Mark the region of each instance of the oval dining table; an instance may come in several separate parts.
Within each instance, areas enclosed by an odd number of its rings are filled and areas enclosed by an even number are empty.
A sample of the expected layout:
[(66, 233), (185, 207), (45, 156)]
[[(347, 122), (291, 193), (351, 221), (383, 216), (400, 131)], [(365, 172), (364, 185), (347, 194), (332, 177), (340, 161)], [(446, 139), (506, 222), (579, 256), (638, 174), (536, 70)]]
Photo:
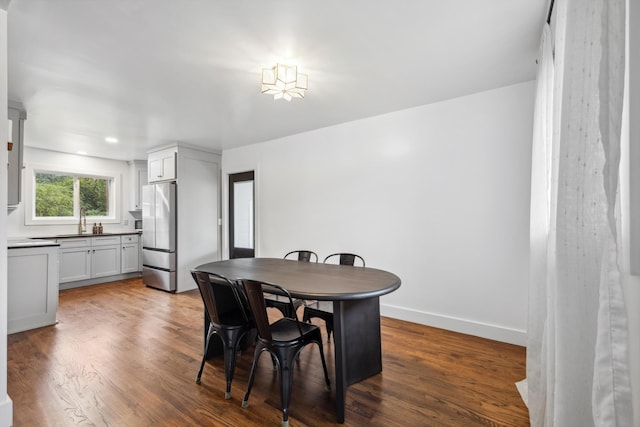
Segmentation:
[(379, 297), (392, 292), (400, 287), (401, 281), (395, 274), (375, 268), (304, 262), (274, 258), (238, 258), (207, 263), (197, 266), (194, 270), (219, 274), (231, 280), (248, 279), (277, 284), (287, 289), (294, 298), (309, 300), (332, 301), (334, 320), (335, 382), (336, 416), (339, 423), (344, 423), (346, 390), (348, 386), (382, 372), (382, 366)]

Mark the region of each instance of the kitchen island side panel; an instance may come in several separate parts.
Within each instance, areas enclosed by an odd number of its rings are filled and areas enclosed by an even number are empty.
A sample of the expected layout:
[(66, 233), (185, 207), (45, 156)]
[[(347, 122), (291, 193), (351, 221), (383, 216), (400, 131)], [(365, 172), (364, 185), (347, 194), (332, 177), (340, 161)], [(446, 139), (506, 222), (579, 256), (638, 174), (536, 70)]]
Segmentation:
[(8, 334), (55, 324), (58, 304), (58, 294), (59, 290), (58, 281), (58, 246), (8, 249)]

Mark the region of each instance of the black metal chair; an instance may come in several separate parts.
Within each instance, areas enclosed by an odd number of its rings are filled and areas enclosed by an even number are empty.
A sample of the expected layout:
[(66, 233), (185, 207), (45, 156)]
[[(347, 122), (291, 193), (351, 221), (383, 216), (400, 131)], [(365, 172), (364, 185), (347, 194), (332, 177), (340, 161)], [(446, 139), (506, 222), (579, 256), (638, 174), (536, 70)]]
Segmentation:
[(242, 338), (255, 328), (248, 304), (241, 287), (220, 275), (192, 270), (191, 274), (198, 286), (210, 323), (207, 333), (203, 358), (196, 379), (196, 383), (200, 384), (203, 370), (209, 348), (211, 338), (214, 334), (218, 336), (222, 342), (224, 359), (226, 382), (225, 399), (231, 399), (231, 384), (233, 377), (238, 349)]
[(356, 254), (350, 253), (335, 253), (329, 255), (325, 257), (323, 263), (328, 263), (326, 262), (335, 257), (339, 257), (337, 262), (341, 265), (346, 265), (355, 266), (355, 261), (358, 260), (362, 263), (362, 267), (365, 267), (365, 260), (360, 256)]
[[(290, 312), (289, 302), (276, 295), (265, 295), (266, 307), (275, 308), (282, 312), (283, 316), (286, 317), (293, 318), (295, 314)], [(318, 256), (315, 252), (308, 250), (296, 250), (288, 253), (284, 256), (284, 260), (291, 255), (297, 254), (297, 261), (304, 262), (310, 262), (313, 257), (314, 259), (313, 263), (318, 261)], [(300, 307), (306, 303), (298, 299), (293, 299), (293, 307), (295, 311)]]
[[(310, 322), (310, 318), (319, 318), (324, 320), (329, 341), (333, 330), (333, 302), (329, 301), (316, 301), (306, 304), (303, 313), (303, 322)], [(345, 265), (354, 266), (357, 259), (362, 263), (362, 267), (365, 267), (365, 262), (363, 258), (357, 254), (347, 253), (336, 253), (326, 256), (323, 262), (325, 263), (333, 257), (339, 257), (338, 261), (340, 265)]]
[[(306, 345), (313, 343), (318, 344), (327, 388), (330, 392), (330, 384), (324, 354), (321, 332), (317, 326), (299, 321), (293, 309), (293, 301), (288, 291), (281, 286), (250, 280), (240, 280), (246, 295), (258, 330), (255, 351), (246, 393), (242, 402), (242, 407), (248, 407), (248, 401), (255, 377), (258, 360), (263, 351), (268, 351), (273, 359), (277, 364), (280, 374), (280, 383), (281, 401), (283, 413), (283, 427), (288, 426), (289, 410), (293, 379), (292, 365), (300, 352)], [(273, 324), (269, 324), (264, 297), (264, 292), (281, 295), (288, 301), (294, 314), (292, 318), (285, 317), (277, 320)]]
[(291, 255), (297, 254), (297, 260), (303, 262), (311, 262), (311, 258), (315, 258), (313, 262), (317, 262), (318, 260), (318, 256), (315, 252), (308, 250), (297, 250), (287, 253), (284, 257), (284, 259), (289, 259), (287, 258)]

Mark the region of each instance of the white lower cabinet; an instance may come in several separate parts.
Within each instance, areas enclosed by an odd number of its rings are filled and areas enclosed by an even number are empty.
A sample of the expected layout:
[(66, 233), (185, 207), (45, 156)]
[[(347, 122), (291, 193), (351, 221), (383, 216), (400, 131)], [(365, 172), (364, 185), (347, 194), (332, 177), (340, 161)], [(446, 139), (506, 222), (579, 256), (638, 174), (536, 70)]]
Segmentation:
[(59, 250), (57, 246), (48, 246), (14, 249), (8, 249), (7, 276), (7, 330), (9, 334), (49, 325), (55, 324), (58, 304), (58, 260)]
[(91, 238), (92, 249), (91, 258), (91, 277), (94, 278), (116, 275), (121, 273), (121, 236), (102, 236)]
[(60, 283), (74, 282), (84, 280), (95, 279), (140, 271), (139, 264), (139, 240), (138, 235), (118, 235), (116, 236), (106, 236), (64, 239), (57, 239), (60, 246), (60, 269), (59, 279)]
[(122, 236), (121, 270), (122, 273), (130, 273), (140, 271), (140, 267), (139, 262), (140, 258), (139, 254), (140, 250), (139, 243), (139, 236), (136, 235), (128, 236)]
[(59, 282), (62, 283), (90, 279), (91, 277), (91, 240), (88, 238), (79, 238), (77, 239), (59, 239), (58, 242), (60, 245), (60, 255)]

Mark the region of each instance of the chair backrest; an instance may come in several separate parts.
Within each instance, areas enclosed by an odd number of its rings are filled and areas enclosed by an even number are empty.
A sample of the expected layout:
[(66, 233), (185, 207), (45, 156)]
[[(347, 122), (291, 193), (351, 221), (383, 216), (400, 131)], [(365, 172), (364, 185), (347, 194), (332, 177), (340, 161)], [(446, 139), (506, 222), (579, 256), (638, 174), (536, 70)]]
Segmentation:
[[(284, 288), (278, 285), (271, 284), (252, 280), (242, 279), (241, 282), (248, 300), (249, 305), (253, 315), (259, 335), (263, 339), (271, 341), (272, 337), (266, 306), (264, 299), (264, 292), (281, 295), (287, 299), (292, 313), (294, 313), (296, 324), (298, 321), (292, 298), (288, 291)], [(299, 334), (304, 335), (299, 324), (298, 324)]]
[(311, 262), (311, 258), (313, 257), (314, 259), (313, 263), (318, 261), (318, 256), (315, 252), (308, 250), (295, 250), (288, 253), (284, 256), (284, 259), (287, 259), (288, 256), (297, 253), (298, 258), (297, 259), (298, 261), (305, 262)]
[(198, 271), (192, 271), (192, 276), (197, 284), (210, 321), (215, 324), (220, 325), (232, 323), (237, 323), (239, 318), (249, 323), (250, 317), (248, 314), (248, 304), (245, 298), (240, 294), (241, 290), (238, 286), (223, 276), (217, 274)]
[(355, 259), (359, 259), (362, 264), (362, 267), (365, 267), (365, 260), (360, 256), (356, 254), (348, 253), (334, 253), (326, 256), (323, 262), (326, 263), (330, 258), (338, 256), (340, 265), (348, 265), (355, 266)]

